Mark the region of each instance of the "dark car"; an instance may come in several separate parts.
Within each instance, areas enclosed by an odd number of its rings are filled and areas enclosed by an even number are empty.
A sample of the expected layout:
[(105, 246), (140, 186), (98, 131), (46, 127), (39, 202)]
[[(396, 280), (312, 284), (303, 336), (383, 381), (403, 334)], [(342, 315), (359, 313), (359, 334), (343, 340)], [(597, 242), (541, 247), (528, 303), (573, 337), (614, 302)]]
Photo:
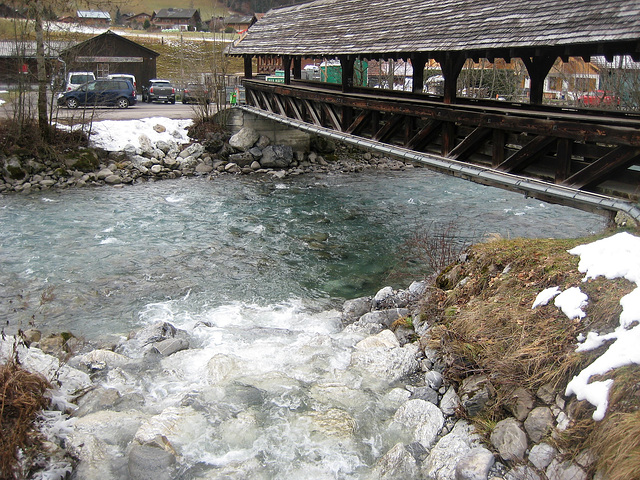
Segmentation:
[(150, 80), (148, 85), (142, 87), (142, 101), (150, 103), (154, 101), (161, 101), (165, 103), (175, 103), (175, 89), (169, 80), (153, 79)]
[(66, 105), (69, 109), (74, 109), (80, 106), (116, 106), (119, 108), (126, 108), (130, 105), (136, 105), (136, 93), (134, 87), (128, 80), (108, 79), (99, 79), (84, 84), (74, 90), (64, 93), (58, 97), (57, 102), (60, 106)]
[(183, 89), (182, 100), (182, 104), (194, 103), (203, 104), (207, 103), (207, 105), (211, 101), (208, 90), (205, 85), (200, 84), (196, 83), (190, 83)]

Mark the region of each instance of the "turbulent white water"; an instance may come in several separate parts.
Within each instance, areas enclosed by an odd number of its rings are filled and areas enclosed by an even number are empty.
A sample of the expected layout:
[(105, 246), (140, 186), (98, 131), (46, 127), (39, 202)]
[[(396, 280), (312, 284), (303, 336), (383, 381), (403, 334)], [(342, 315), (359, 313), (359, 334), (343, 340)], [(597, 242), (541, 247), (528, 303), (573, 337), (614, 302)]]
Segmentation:
[(142, 359), (140, 349), (123, 346), (120, 351), (132, 360), (95, 378), (105, 387), (118, 389), (123, 401), (99, 423), (98, 437), (107, 435), (112, 478), (122, 478), (127, 449), (135, 434), (140, 438), (162, 431), (178, 456), (177, 478), (252, 478), (281, 479), (366, 478), (376, 460), (403, 437), (390, 423), (394, 412), (406, 397), (404, 392), (350, 367), (354, 344), (363, 337), (343, 332), (338, 312), (344, 299), (373, 294), (388, 282), (387, 274), (398, 261), (396, 253), (408, 233), (429, 223), (455, 220), (461, 235), (472, 240), (494, 232), (506, 237), (562, 237), (586, 235), (604, 227), (600, 217), (420, 170), (406, 172), (304, 177), (277, 181), (256, 177), (166, 181), (117, 189), (103, 188), (0, 197), (0, 300), (0, 313), (6, 333), (31, 326), (47, 331), (68, 330), (95, 343), (121, 341), (129, 332), (163, 320), (189, 333), (190, 348), (159, 360)]

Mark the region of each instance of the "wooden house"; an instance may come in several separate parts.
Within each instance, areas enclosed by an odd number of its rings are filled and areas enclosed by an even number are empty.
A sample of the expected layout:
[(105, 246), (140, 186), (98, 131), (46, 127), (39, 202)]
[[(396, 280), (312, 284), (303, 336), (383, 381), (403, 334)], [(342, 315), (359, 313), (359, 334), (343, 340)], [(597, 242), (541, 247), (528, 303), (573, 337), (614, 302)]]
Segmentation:
[(171, 29), (178, 28), (193, 30), (200, 28), (201, 23), (201, 19), (199, 10), (191, 8), (166, 8), (154, 12), (151, 17), (150, 21), (154, 26), (165, 29)]
[(107, 26), (111, 24), (111, 16), (109, 12), (96, 10), (78, 10), (76, 13), (76, 21), (78, 24), (90, 26)]

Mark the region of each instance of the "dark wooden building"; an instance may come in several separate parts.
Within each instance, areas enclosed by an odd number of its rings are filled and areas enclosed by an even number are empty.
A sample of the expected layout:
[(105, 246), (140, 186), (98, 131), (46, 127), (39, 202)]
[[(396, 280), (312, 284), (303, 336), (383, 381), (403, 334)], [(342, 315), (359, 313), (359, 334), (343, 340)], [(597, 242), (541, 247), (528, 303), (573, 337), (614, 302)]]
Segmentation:
[(60, 54), (66, 65), (66, 71), (93, 71), (97, 77), (101, 77), (116, 73), (125, 73), (135, 75), (138, 86), (146, 84), (149, 79), (156, 77), (157, 68), (156, 63), (159, 53), (119, 35), (109, 31), (66, 49)]

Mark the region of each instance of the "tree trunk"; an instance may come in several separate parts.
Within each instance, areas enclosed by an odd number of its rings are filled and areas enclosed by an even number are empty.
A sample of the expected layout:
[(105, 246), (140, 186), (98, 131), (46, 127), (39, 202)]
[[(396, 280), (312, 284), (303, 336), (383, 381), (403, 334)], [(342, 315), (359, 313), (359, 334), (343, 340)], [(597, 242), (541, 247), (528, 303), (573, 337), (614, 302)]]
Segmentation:
[(42, 0), (36, 0), (34, 6), (34, 26), (36, 37), (36, 58), (37, 66), (38, 98), (37, 102), (38, 110), (38, 125), (40, 134), (43, 139), (49, 139), (49, 127), (47, 111), (47, 80), (46, 63), (44, 47), (43, 24), (43, 11)]

